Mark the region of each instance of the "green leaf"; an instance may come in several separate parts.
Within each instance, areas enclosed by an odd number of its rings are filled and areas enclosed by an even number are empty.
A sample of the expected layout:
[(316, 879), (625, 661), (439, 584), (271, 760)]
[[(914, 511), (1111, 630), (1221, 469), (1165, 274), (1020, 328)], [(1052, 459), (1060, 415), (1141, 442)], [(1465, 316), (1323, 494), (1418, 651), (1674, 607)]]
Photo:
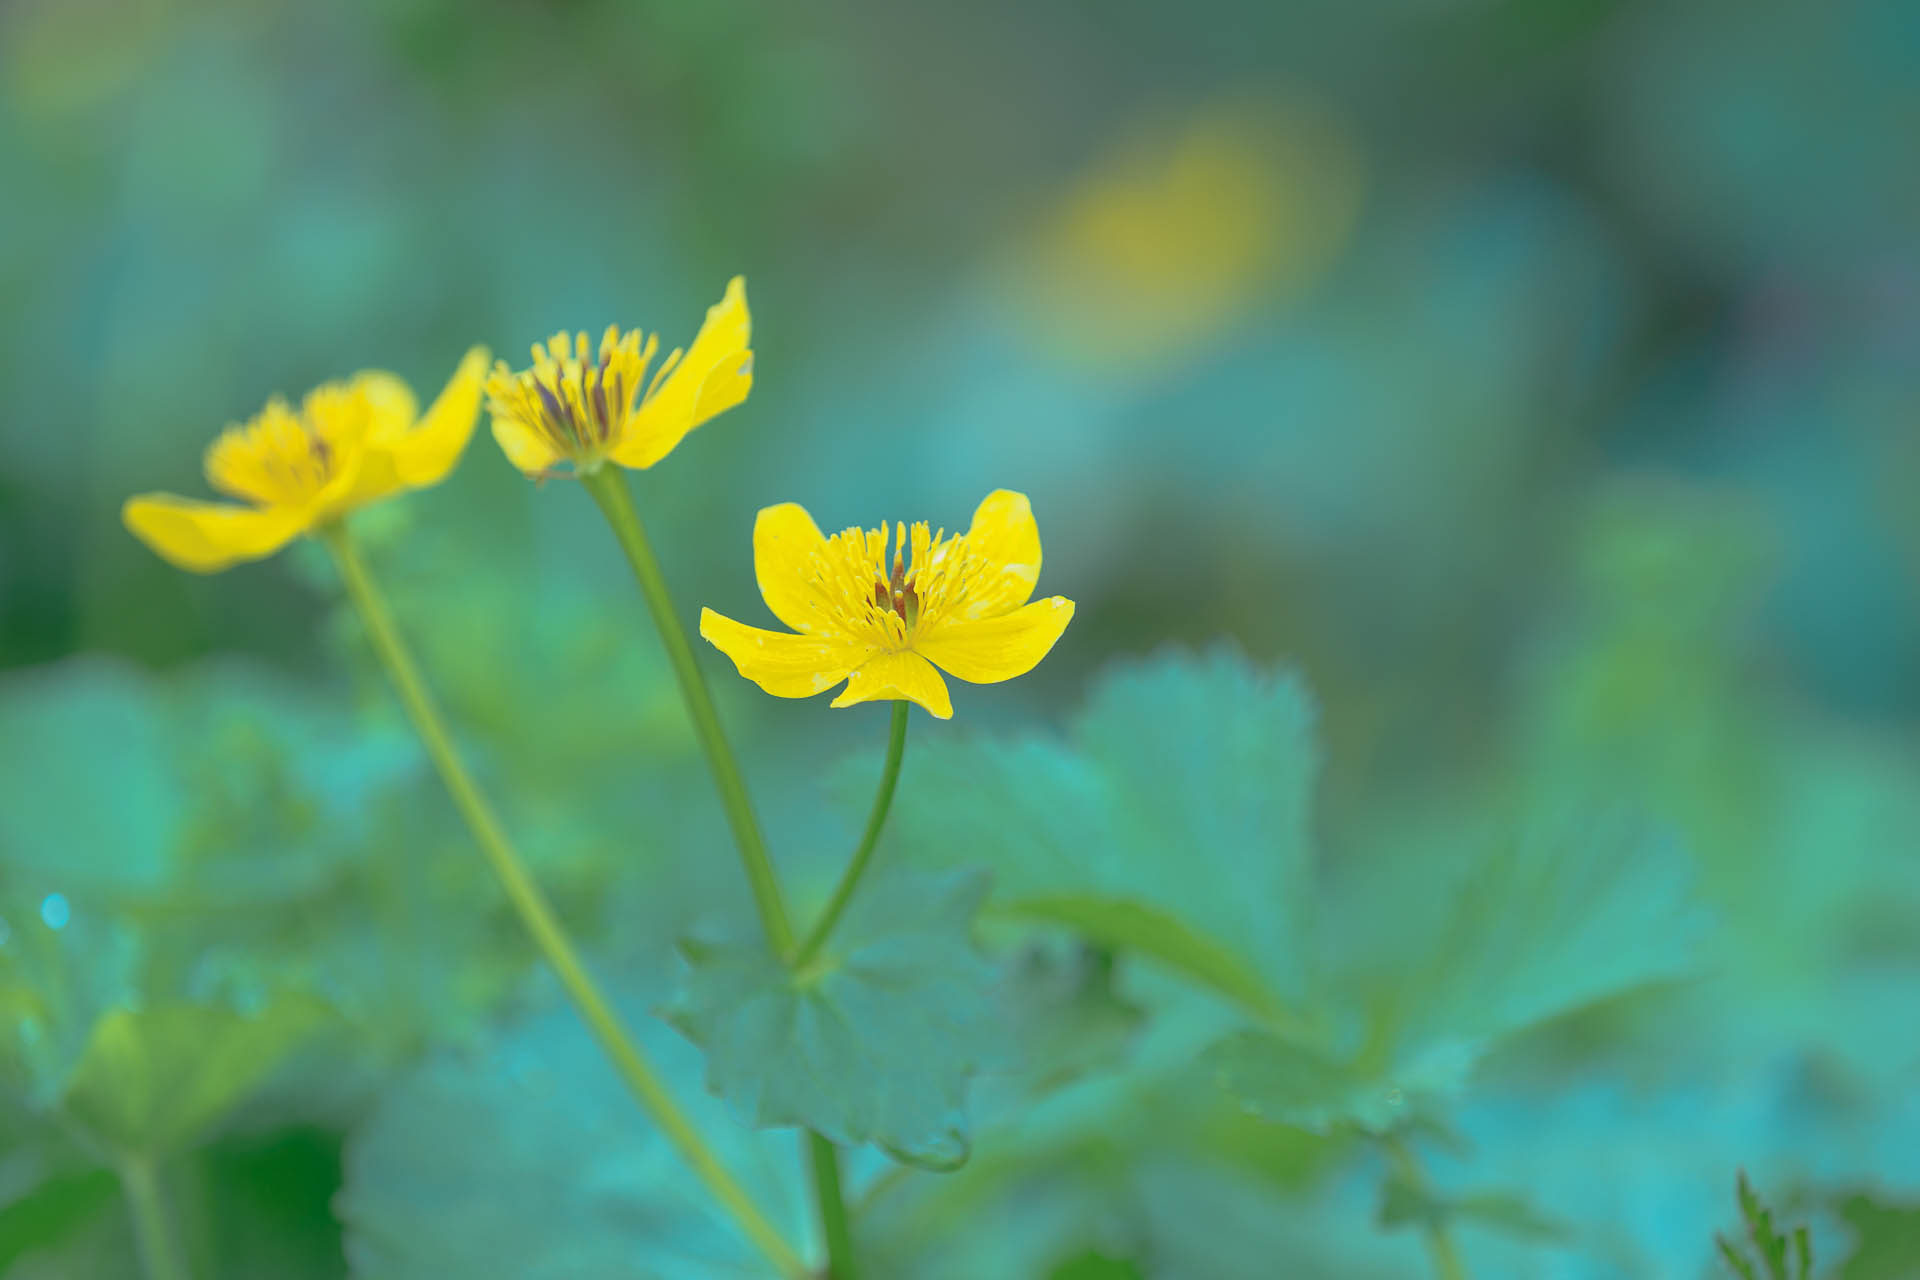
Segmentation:
[(0, 860), (22, 892), (56, 892), (101, 903), (166, 901), (171, 907), (238, 906), (293, 897), (321, 886), (336, 866), (364, 857), (369, 835), (364, 816), (375, 794), (418, 773), (419, 750), (392, 726), (371, 730), (334, 704), (241, 663), (211, 663), (174, 677), (153, 677), (116, 662), (87, 658), (16, 674), (0, 684), (0, 720), (10, 727), (0, 750)]
[[(909, 755), (885, 842), (922, 865), (989, 865), (994, 871), (995, 910), (1081, 927), (1091, 937), (1164, 963), (1264, 1017), (1305, 993), (1313, 906), (1309, 795), (1319, 768), (1309, 701), (1296, 679), (1263, 673), (1226, 650), (1206, 658), (1183, 657), (1121, 670), (1103, 682), (1074, 728), (1072, 747), (1045, 741), (931, 741)], [(872, 769), (862, 764), (848, 770), (845, 791), (852, 806)]]
[[(394, 1082), (348, 1143), (345, 1186), (336, 1200), (352, 1274), (382, 1280), (444, 1280), (449, 1277), (621, 1277), (633, 1280), (700, 1280), (771, 1275), (770, 1270), (726, 1218), (620, 1082), (572, 1009), (552, 1008), (461, 1052), (443, 1052)], [(732, 1120), (725, 1105), (701, 1090), (699, 1051), (631, 1002), (622, 1002), (627, 1021), (690, 1120), (786, 1237), (807, 1254), (811, 1222), (798, 1135), (747, 1131)]]
[(1084, 895), (1060, 894), (1016, 899), (990, 909), (993, 916), (1065, 926), (1094, 943), (1138, 953), (1231, 1000), (1266, 1022), (1282, 1024), (1292, 1022), (1294, 1015), (1277, 1002), (1262, 976), (1239, 956), (1211, 938), (1195, 932), (1178, 918), (1143, 903)]
[(1695, 964), (1707, 924), (1692, 895), (1694, 864), (1667, 832), (1627, 817), (1570, 810), (1526, 822), (1515, 835), (1485, 822), (1468, 822), (1460, 832), (1404, 838), (1383, 858), (1352, 868), (1327, 909), (1346, 945), (1328, 956), (1332, 988), (1347, 1002), (1381, 1010), (1393, 1035), (1412, 1040), (1477, 1040), (1483, 1044), (1617, 993), (1685, 975)]
[(971, 924), (988, 889), (977, 872), (926, 876), (895, 873), (864, 884), (826, 949), (802, 971), (791, 974), (762, 942), (683, 945), (690, 971), (668, 1017), (707, 1053), (707, 1084), (754, 1127), (804, 1126), (846, 1147), (872, 1142), (901, 1161), (945, 1169), (965, 1161), (971, 1144), (963, 1103), (966, 1083), (980, 1063), (982, 1037), (992, 1018), (990, 969), (971, 944)]
[[(1017, 953), (1003, 982), (1000, 1000), (1015, 1056), (1009, 1072), (1020, 1105), (1119, 1062), (1145, 1018), (1145, 1010), (1116, 992), (1113, 956), (1107, 952), (1083, 945), (1069, 948), (1031, 945)], [(988, 1075), (981, 1084), (1002, 1082), (1000, 1075)]]
[[(1806, 1227), (1797, 1227), (1790, 1236), (1781, 1233), (1775, 1225), (1772, 1212), (1754, 1189), (1743, 1169), (1737, 1176), (1736, 1197), (1746, 1234), (1761, 1262), (1761, 1273), (1769, 1280), (1811, 1280), (1810, 1236)], [(1716, 1235), (1715, 1242), (1723, 1259), (1746, 1279), (1756, 1274), (1751, 1262), (1723, 1236)]]
[(1047, 1280), (1143, 1280), (1144, 1274), (1133, 1261), (1109, 1256), (1096, 1250), (1086, 1250), (1057, 1264), (1048, 1272)]
[(121, 1197), (117, 1179), (108, 1171), (97, 1169), (52, 1176), (0, 1209), (0, 1273), (28, 1254), (58, 1246), (63, 1239)]
[(1318, 766), (1309, 703), (1295, 680), (1262, 673), (1229, 652), (1126, 667), (1102, 683), (1067, 744), (938, 740), (907, 760), (887, 852), (922, 865), (958, 865), (984, 858), (995, 872), (991, 919), (1069, 928), (1088, 940), (1138, 956), (1233, 1005), (1241, 1025), (1213, 1031), (1207, 1065), (1250, 1111), (1324, 1133), (1348, 1125), (1379, 1132), (1431, 1110), (1464, 1088), (1476, 1060), (1496, 1039), (1610, 995), (1689, 972), (1702, 928), (1691, 897), (1692, 861), (1646, 823), (1524, 803), (1507, 824), (1449, 812), (1442, 823), (1402, 821), (1381, 850), (1363, 840), (1318, 883), (1311, 854), (1311, 793)]
[(1324, 1133), (1345, 1124), (1378, 1134), (1434, 1112), (1466, 1088), (1476, 1063), (1499, 1038), (1617, 992), (1680, 975), (1691, 965), (1702, 925), (1689, 896), (1691, 866), (1670, 839), (1636, 823), (1542, 824), (1505, 843), (1491, 836), (1405, 845), (1377, 864), (1352, 871), (1327, 906), (1342, 946), (1326, 958), (1325, 1018), (1342, 1033), (1330, 1044), (1259, 1030), (1234, 1033), (1210, 1048), (1203, 1059), (1223, 1086), (1250, 1112)]
[(0, 719), (8, 728), (0, 742), (0, 862), (37, 892), (96, 884), (133, 891), (159, 887), (168, 875), (173, 836), (190, 812), (178, 787), (163, 709), (149, 682), (128, 665), (96, 659), (79, 659), (48, 668), (12, 673), (0, 686)]
[(1231, 1034), (1208, 1048), (1201, 1060), (1219, 1084), (1249, 1113), (1323, 1134), (1350, 1125), (1370, 1133), (1385, 1133), (1436, 1110), (1463, 1090), (1479, 1057), (1477, 1046), (1457, 1040), (1421, 1046), (1416, 1052), (1383, 1060), (1371, 1054), (1344, 1060), (1314, 1046), (1291, 1041), (1262, 1030), (1248, 1030)]
[(1445, 1229), (1456, 1223), (1480, 1226), (1519, 1240), (1543, 1243), (1563, 1242), (1569, 1235), (1566, 1227), (1534, 1209), (1523, 1197), (1507, 1193), (1485, 1192), (1445, 1197), (1396, 1175), (1384, 1185), (1377, 1221), (1384, 1228)]
[(158, 1155), (190, 1145), (242, 1101), (330, 1016), (324, 1005), (306, 998), (282, 996), (256, 1014), (206, 1006), (174, 1005), (148, 1010), (117, 1009), (96, 1022), (86, 1050), (69, 1081), (62, 1101), (65, 1112), (93, 1135), (119, 1151)]
[(1913, 1259), (1920, 1257), (1920, 1204), (1887, 1204), (1865, 1194), (1845, 1197), (1837, 1206), (1838, 1214), (1855, 1238), (1854, 1250), (1837, 1273), (1839, 1280), (1910, 1280)]

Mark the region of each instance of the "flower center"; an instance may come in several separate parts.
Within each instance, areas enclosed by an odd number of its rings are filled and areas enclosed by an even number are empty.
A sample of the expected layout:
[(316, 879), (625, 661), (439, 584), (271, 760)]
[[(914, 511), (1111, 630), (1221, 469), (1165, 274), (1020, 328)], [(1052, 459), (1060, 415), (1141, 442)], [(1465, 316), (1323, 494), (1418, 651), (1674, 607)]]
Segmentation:
[(336, 474), (352, 432), (338, 429), (357, 425), (326, 418), (316, 419), (311, 403), (305, 413), (297, 414), (283, 401), (275, 400), (247, 423), (228, 428), (207, 451), (205, 468), (210, 484), (229, 495), (264, 505), (294, 505), (316, 496)]
[(553, 450), (577, 465), (597, 462), (618, 444), (637, 402), (644, 403), (676, 363), (679, 352), (670, 355), (643, 390), (643, 382), (658, 341), (648, 337), (643, 347), (639, 331), (623, 333), (609, 326), (595, 353), (584, 331), (569, 338), (564, 332), (533, 348), (533, 367), (511, 374), (501, 364), (487, 386), (496, 412), (514, 419), (543, 438)]
[(917, 624), (920, 614), (920, 598), (913, 584), (907, 580), (907, 569), (901, 548), (896, 547), (889, 578), (875, 577), (874, 603), (883, 610), (890, 610), (899, 617), (910, 632)]

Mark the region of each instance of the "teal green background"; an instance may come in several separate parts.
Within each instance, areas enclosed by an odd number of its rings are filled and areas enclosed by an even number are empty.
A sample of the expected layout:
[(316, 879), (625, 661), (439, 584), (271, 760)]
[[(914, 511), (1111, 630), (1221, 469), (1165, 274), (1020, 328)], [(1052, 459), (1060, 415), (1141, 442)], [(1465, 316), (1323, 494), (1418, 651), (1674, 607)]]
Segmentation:
[[(1079, 1101), (1111, 1144), (1045, 1146), (1051, 1118), (981, 1101), (969, 1170), (869, 1226), (882, 1275), (1257, 1275), (1276, 1256), (1315, 1276), (1419, 1274), (1422, 1214), (1455, 1219), (1474, 1276), (1704, 1275), (1744, 1166), (1786, 1219), (1813, 1222), (1821, 1275), (1920, 1274), (1920, 1056), (1920, 14), (1900, 0), (1749, 6), (1604, 0), (1023, 5), (187, 0), (18, 0), (0, 11), (0, 944), (8, 1106), (0, 1119), (0, 1265), (19, 1277), (131, 1275), (128, 1225), (97, 1136), (157, 1143), (197, 1275), (341, 1276), (342, 1220), (441, 1230), (386, 1180), (474, 1109), (515, 1114), (499, 1080), (450, 1078), (460, 1054), (521, 1053), (576, 1082), (594, 1071), (400, 720), (315, 546), (204, 579), (165, 566), (120, 527), (120, 502), (150, 488), (204, 496), (200, 451), (268, 398), (370, 366), (393, 369), (430, 397), (476, 340), (513, 362), (554, 330), (634, 324), (683, 345), (733, 273), (746, 275), (757, 351), (754, 394), (632, 483), (679, 602), (765, 625), (748, 544), (757, 508), (798, 500), (828, 529), (905, 518), (956, 528), (993, 487), (1030, 494), (1047, 553), (1040, 589), (1078, 602), (1073, 626), (1032, 676), (956, 693), (951, 724), (916, 717), (893, 860), (987, 865), (1004, 894), (1027, 847), (988, 821), (966, 849), (942, 844), (965, 816), (1078, 814), (1038, 773), (993, 792), (964, 754), (1027, 733), (1098, 756), (1089, 721), (1211, 762), (1169, 787), (1293, 786), (1317, 872), (1246, 936), (1414, 937), (1440, 869), (1512, 822), (1624, 813), (1663, 832), (1687, 905), (1669, 912), (1663, 871), (1608, 878), (1562, 931), (1580, 945), (1502, 940), (1481, 962), (1553, 985), (1416, 1135), (1442, 1203), (1408, 1203), (1347, 1110), (1327, 1135), (1221, 1104), (1212, 1067), (1179, 1076), (1215, 1029), (1198, 995), (1122, 955), (1123, 987), (1075, 1007), (1075, 1068), (1111, 1088)], [(364, 513), (356, 525), (467, 748), (558, 903), (638, 1012), (671, 1000), (677, 936), (747, 919), (743, 885), (643, 607), (591, 505), (565, 480), (534, 486), (509, 468), (482, 428), (444, 485)], [(821, 899), (858, 824), (885, 715), (768, 699), (702, 653), (796, 901)], [(501, 1198), (552, 1197), (513, 1274), (605, 1275), (682, 1236), (686, 1206), (629, 1239), (592, 1187), (651, 1188), (665, 1167), (552, 1143), (572, 1118), (503, 1132)], [(1113, 809), (1088, 876), (1177, 903), (1197, 845), (1226, 850), (1222, 884), (1260, 884), (1268, 843)], [(1265, 669), (1297, 672), (1313, 728), (1235, 751), (1238, 729)], [(221, 1103), (193, 1124), (139, 1115), (128, 1091), (219, 1060)], [(113, 1009), (153, 1015), (154, 1058), (98, 1080), (77, 1065)], [(1445, 1003), (1402, 982), (1441, 961), (1321, 942), (1387, 1003)], [(1539, 902), (1475, 887), (1466, 933), (1497, 941)], [(1071, 944), (995, 921), (981, 935), (995, 965)], [(1113, 665), (1170, 689), (1162, 703), (1100, 700)], [(1195, 676), (1175, 655), (1225, 644), (1239, 674)], [(699, 1093), (699, 1060), (665, 1028), (660, 1049)], [(424, 1274), (395, 1263), (360, 1246), (356, 1275)], [(977, 1211), (1015, 1185), (1025, 1210)]]

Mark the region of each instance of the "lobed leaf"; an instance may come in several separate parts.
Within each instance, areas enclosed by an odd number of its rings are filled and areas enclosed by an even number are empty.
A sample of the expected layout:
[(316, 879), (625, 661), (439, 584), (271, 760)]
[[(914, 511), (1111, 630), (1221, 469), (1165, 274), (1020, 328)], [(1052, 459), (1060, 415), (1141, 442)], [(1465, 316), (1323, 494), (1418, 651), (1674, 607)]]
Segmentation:
[(1103, 683), (1074, 727), (1074, 747), (1043, 741), (935, 741), (909, 755), (886, 840), (922, 865), (988, 865), (994, 872), (995, 911), (1084, 928), (1088, 936), (1164, 963), (1262, 1016), (1279, 1016), (1306, 990), (1313, 897), (1308, 795), (1319, 767), (1310, 706), (1297, 680), (1264, 674), (1225, 650), (1206, 658), (1180, 658), (1123, 670)]
[[(534, 1280), (613, 1276), (642, 1280), (701, 1280), (772, 1275), (626, 1090), (573, 1010), (557, 1006), (461, 1051), (443, 1051), (392, 1083), (348, 1143), (344, 1187), (336, 1200), (352, 1275), (380, 1280), (443, 1280), (447, 1277), (511, 1276)], [(679, 1104), (725, 1166), (804, 1253), (810, 1228), (799, 1143), (794, 1135), (751, 1132), (732, 1122), (725, 1105), (700, 1089), (700, 1055), (691, 1045), (628, 1001), (627, 1021)]]
[(330, 1016), (318, 1001), (284, 995), (256, 1013), (182, 1004), (137, 1011), (123, 1008), (108, 1013), (95, 1024), (87, 1048), (66, 1087), (61, 1105), (68, 1116), (117, 1151), (159, 1155), (190, 1145), (240, 1103)]
[(894, 855), (937, 867), (985, 861), (995, 873), (992, 919), (1069, 929), (1091, 942), (1147, 960), (1237, 1007), (1243, 1025), (1208, 1051), (1207, 1066), (1251, 1111), (1322, 1132), (1345, 1125), (1380, 1131), (1437, 1105), (1463, 1088), (1477, 1059), (1496, 1039), (1607, 996), (1689, 972), (1703, 925), (1692, 904), (1692, 863), (1664, 833), (1626, 818), (1522, 804), (1518, 823), (1402, 827), (1383, 854), (1339, 864), (1323, 887), (1313, 869), (1311, 793), (1319, 766), (1309, 702), (1296, 679), (1264, 673), (1229, 652), (1125, 667), (1102, 683), (1066, 743), (937, 741), (908, 760), (887, 845)]
[(988, 886), (977, 872), (940, 875), (885, 874), (865, 884), (825, 950), (800, 972), (792, 972), (760, 942), (684, 945), (688, 974), (668, 1018), (706, 1052), (708, 1085), (754, 1127), (794, 1125), (813, 1129), (844, 1147), (872, 1142), (903, 1161), (943, 1169), (965, 1161), (971, 1145), (964, 1107), (965, 1084), (990, 1050), (992, 972), (972, 946), (971, 926)]

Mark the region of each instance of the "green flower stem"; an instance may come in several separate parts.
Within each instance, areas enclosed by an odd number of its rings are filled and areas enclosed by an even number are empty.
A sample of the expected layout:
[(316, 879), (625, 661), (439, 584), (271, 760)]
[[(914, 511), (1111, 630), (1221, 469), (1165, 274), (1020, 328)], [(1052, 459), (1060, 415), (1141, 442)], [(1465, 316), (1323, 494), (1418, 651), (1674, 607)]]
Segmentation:
[(684, 699), (713, 774), (750, 883), (766, 937), (777, 956), (785, 961), (793, 954), (794, 936), (772, 862), (755, 817), (743, 777), (727, 742), (709, 692), (620, 469), (611, 465), (580, 476), (585, 488), (599, 506), (633, 569), (679, 682)]
[(182, 1255), (160, 1188), (155, 1167), (151, 1159), (143, 1156), (128, 1156), (118, 1164), (119, 1178), (129, 1205), (144, 1273), (148, 1280), (188, 1280), (190, 1273)]
[(318, 534), (334, 556), (348, 594), (363, 620), (370, 640), (452, 798), (524, 924), (625, 1083), (716, 1199), (735, 1217), (748, 1237), (786, 1276), (807, 1277), (808, 1269), (709, 1149), (695, 1127), (678, 1106), (585, 967), (571, 941), (458, 756), (450, 736), (383, 599), (343, 525), (335, 524)]
[[(1425, 1226), (1426, 1241), (1435, 1276), (1440, 1280), (1467, 1280), (1467, 1272), (1445, 1223), (1433, 1218)], [(1396, 1172), (1411, 1187), (1424, 1191), (1426, 1185), (1424, 1175), (1417, 1161), (1404, 1142), (1397, 1138), (1387, 1138), (1384, 1144)]]
[(793, 968), (802, 968), (818, 954), (847, 907), (870, 861), (889, 812), (896, 788), (904, 752), (910, 704), (904, 700), (894, 700), (888, 747), (878, 791), (861, 841), (825, 909), (795, 955)]
[[(796, 941), (773, 865), (753, 811), (746, 785), (726, 738), (685, 629), (673, 605), (665, 579), (636, 510), (626, 480), (617, 467), (605, 466), (580, 476), (586, 489), (600, 508), (631, 565), (679, 681), (682, 693), (710, 766), (739, 849), (768, 943), (775, 956), (790, 968), (796, 965)], [(816, 1133), (808, 1133), (812, 1180), (828, 1249), (832, 1280), (848, 1280), (853, 1275), (850, 1235), (834, 1145)], [(904, 717), (896, 723), (903, 734)]]
[(856, 1266), (849, 1223), (840, 1182), (838, 1150), (833, 1143), (819, 1134), (810, 1132), (808, 1140), (815, 1193), (828, 1251), (828, 1267), (825, 1280), (856, 1280)]

